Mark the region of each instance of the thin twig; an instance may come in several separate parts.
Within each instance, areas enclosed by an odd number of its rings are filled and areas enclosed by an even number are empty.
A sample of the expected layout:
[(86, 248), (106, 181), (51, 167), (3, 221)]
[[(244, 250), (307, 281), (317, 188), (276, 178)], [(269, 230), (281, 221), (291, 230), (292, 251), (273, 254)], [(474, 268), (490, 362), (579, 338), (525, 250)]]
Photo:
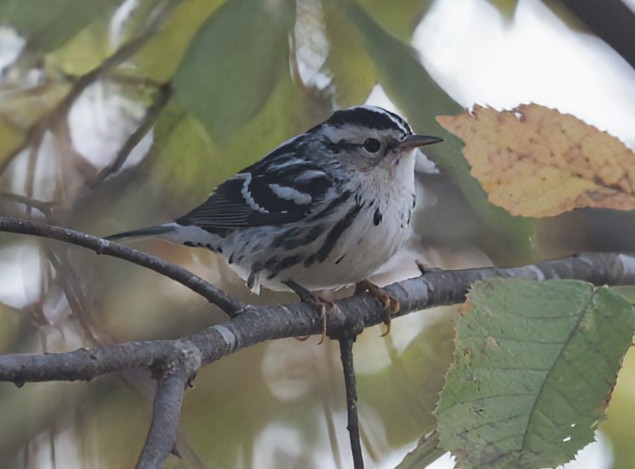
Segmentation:
[[(93, 311), (94, 307), (94, 298), (87, 294), (88, 289), (84, 283), (83, 278), (80, 272), (79, 266), (73, 265), (69, 258), (69, 253), (67, 249), (58, 250), (50, 249), (45, 250), (48, 261), (53, 267), (71, 312), (70, 317), (74, 319), (78, 324), (84, 335), (84, 337), (91, 346), (103, 345), (103, 341), (99, 340), (95, 333), (97, 328), (92, 322), (95, 315)], [(111, 343), (115, 340), (110, 340), (105, 343)]]
[(356, 383), (353, 358), (353, 345), (355, 341), (355, 336), (349, 336), (339, 339), (340, 353), (344, 376), (346, 395), (348, 423), (347, 428), (348, 429), (354, 467), (356, 469), (364, 469), (364, 463), (360, 438), (359, 429)]
[(148, 108), (142, 121), (126, 140), (117, 153), (116, 157), (112, 163), (105, 167), (95, 175), (95, 177), (86, 182), (87, 186), (93, 188), (105, 180), (107, 177), (121, 169), (132, 151), (141, 140), (150, 130), (155, 123), (162, 110), (167, 104), (172, 94), (171, 84), (167, 83), (158, 88), (157, 93), (158, 95), (152, 105)]
[(162, 274), (182, 284), (205, 298), (220, 308), (231, 317), (243, 308), (243, 304), (205, 280), (183, 268), (151, 255), (125, 245), (73, 230), (30, 220), (26, 220), (10, 217), (0, 217), (0, 231), (28, 234), (54, 239), (84, 247), (92, 250), (96, 253), (124, 259)]
[(20, 195), (3, 191), (0, 191), (0, 199), (5, 199), (9, 201), (25, 205), (25, 206), (36, 209), (46, 216), (49, 216), (51, 213), (51, 209), (54, 204), (51, 202), (44, 201)]

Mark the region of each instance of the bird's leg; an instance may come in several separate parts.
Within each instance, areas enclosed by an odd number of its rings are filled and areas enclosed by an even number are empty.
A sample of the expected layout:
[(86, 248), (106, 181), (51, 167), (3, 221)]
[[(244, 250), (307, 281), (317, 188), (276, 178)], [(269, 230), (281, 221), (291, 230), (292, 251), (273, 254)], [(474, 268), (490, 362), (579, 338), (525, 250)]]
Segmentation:
[[(334, 313), (338, 312), (337, 306), (333, 302), (320, 297), (293, 281), (289, 280), (282, 282), (288, 287), (293, 290), (303, 303), (307, 304), (317, 310), (319, 319), (322, 323), (322, 328), (321, 337), (318, 343), (318, 345), (323, 343), (325, 339), (327, 330), (327, 307), (331, 309)], [(298, 340), (306, 340), (308, 337), (302, 337)]]
[(415, 262), (422, 276), (426, 275), (426, 274), (434, 272), (441, 271), (442, 269), (435, 267), (428, 266), (428, 265), (420, 261), (416, 260), (415, 261)]
[(384, 310), (384, 321), (385, 329), (381, 336), (385, 336), (390, 333), (392, 317), (397, 316), (400, 310), (400, 304), (398, 300), (391, 296), (378, 286), (367, 280), (363, 280), (355, 285), (355, 294), (363, 293), (366, 292), (378, 299), (382, 303)]

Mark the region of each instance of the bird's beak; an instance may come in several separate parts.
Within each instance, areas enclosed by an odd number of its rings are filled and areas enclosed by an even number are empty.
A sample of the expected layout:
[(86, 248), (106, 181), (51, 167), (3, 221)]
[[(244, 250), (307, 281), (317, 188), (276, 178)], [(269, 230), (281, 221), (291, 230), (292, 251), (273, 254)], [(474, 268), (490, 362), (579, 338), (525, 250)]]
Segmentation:
[(405, 150), (418, 147), (438, 143), (443, 141), (443, 139), (437, 137), (420, 135), (410, 135), (404, 141), (399, 144), (398, 148), (401, 150)]

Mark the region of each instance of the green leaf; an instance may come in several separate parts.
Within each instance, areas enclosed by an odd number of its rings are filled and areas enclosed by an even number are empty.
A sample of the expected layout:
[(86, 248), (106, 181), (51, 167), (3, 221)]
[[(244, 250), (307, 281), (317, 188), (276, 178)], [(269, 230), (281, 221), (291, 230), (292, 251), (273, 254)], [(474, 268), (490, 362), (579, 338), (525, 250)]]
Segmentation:
[(328, 1), (325, 5), (325, 29), (329, 44), (329, 50), (325, 65), (326, 72), (331, 76), (335, 98), (338, 107), (348, 107), (361, 104), (366, 100), (377, 80), (375, 67), (358, 35), (347, 24), (346, 19), (342, 17), (341, 12), (336, 8), (329, 7)]
[(172, 195), (181, 205), (190, 206), (201, 203), (213, 188), (234, 172), (233, 168), (228, 169), (224, 167), (222, 155), (210, 139), (208, 134), (200, 123), (186, 112), (178, 100), (172, 99), (160, 116), (155, 127), (155, 140), (150, 157), (152, 185)]
[(330, 97), (305, 86), (294, 80), (286, 73), (277, 83), (269, 99), (252, 119), (232, 136), (222, 147), (224, 154), (233, 156), (227, 162), (233, 166), (235, 172), (257, 161), (284, 141), (312, 127), (328, 116), (331, 110), (330, 106), (331, 102)]
[(490, 3), (495, 7), (496, 7), (499, 12), (507, 21), (512, 19), (517, 7), (518, 0), (486, 0)]
[(120, 4), (122, 0), (100, 0), (96, 1), (76, 0), (1, 0), (0, 4), (0, 23), (14, 27), (27, 41), (27, 49), (47, 52), (54, 50), (70, 39), (83, 29), (95, 19), (106, 17)]
[(425, 468), (444, 455), (446, 452), (438, 447), (439, 437), (438, 432), (433, 431), (425, 435), (419, 440), (417, 447), (406, 455), (402, 461), (397, 465), (395, 469), (416, 469)]
[(150, 39), (145, 47), (135, 55), (132, 59), (136, 66), (137, 72), (141, 75), (155, 80), (159, 82), (165, 82), (171, 79), (180, 63), (192, 39), (201, 25), (225, 0), (207, 0), (205, 1), (189, 1), (181, 2), (170, 14), (166, 19), (159, 32)]
[(58, 104), (68, 91), (69, 87), (68, 83), (48, 83), (36, 87), (25, 89), (7, 87), (4, 91), (0, 111), (0, 169), (7, 162), (7, 158), (15, 156), (15, 152), (27, 145), (28, 129)]
[(5, 162), (9, 156), (13, 155), (22, 145), (26, 137), (26, 132), (21, 128), (15, 125), (4, 117), (5, 116), (0, 115), (0, 169), (4, 166)]
[(260, 109), (268, 99), (280, 77), (288, 73), (288, 47), (289, 35), (294, 23), (294, 10), (292, 2), (254, 2), (250, 0), (232, 0), (220, 7), (203, 25), (193, 40), (175, 76), (174, 83), (177, 94), (188, 111), (202, 122), (214, 139), (224, 142), (250, 120)]
[(391, 34), (403, 41), (409, 41), (413, 35), (414, 31), (421, 21), (428, 8), (430, 0), (359, 0), (358, 2), (379, 25)]
[(532, 281), (496, 279), (475, 284), (469, 295), (467, 312), (457, 322), (454, 360), (436, 410), (441, 447), (452, 452), (460, 467), (517, 468), (554, 467), (572, 459), (579, 450), (592, 441), (597, 424), (603, 418), (624, 355), (630, 346), (635, 328), (635, 318), (630, 304), (622, 297), (603, 287), (599, 288), (580, 281)]
[(108, 37), (108, 25), (104, 23), (93, 22), (60, 47), (50, 52), (47, 57), (47, 62), (53, 71), (61, 70), (66, 74), (78, 76), (84, 75), (96, 67), (112, 54), (112, 45)]
[[(432, 415), (450, 363), (452, 352), (453, 315), (446, 310), (442, 319), (427, 324), (402, 352), (396, 349), (390, 350), (390, 365), (372, 373), (358, 373), (357, 379), (360, 404), (367, 408), (372, 408), (382, 420), (382, 431), (385, 432), (387, 441), (394, 450), (409, 444), (421, 434), (434, 428), (436, 418)], [(358, 338), (356, 361), (372, 361), (376, 341), (376, 335), (369, 334)], [(436, 311), (431, 314), (440, 314)]]

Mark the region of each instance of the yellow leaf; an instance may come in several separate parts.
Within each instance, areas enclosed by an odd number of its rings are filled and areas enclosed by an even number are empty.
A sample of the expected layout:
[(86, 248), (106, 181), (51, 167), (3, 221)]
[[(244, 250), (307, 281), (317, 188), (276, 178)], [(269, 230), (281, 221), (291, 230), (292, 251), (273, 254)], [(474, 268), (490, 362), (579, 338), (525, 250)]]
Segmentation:
[(478, 179), (492, 203), (502, 207), (514, 215), (533, 217), (553, 216), (577, 208), (589, 207), (628, 210), (635, 210), (635, 153), (614, 137), (583, 122), (574, 116), (534, 104), (520, 106), (510, 111), (499, 112), (492, 109), (476, 106), (473, 111), (454, 116), (438, 116), (437, 120), (442, 126), (462, 139), (466, 143), (463, 153), (472, 166), (472, 175)]

